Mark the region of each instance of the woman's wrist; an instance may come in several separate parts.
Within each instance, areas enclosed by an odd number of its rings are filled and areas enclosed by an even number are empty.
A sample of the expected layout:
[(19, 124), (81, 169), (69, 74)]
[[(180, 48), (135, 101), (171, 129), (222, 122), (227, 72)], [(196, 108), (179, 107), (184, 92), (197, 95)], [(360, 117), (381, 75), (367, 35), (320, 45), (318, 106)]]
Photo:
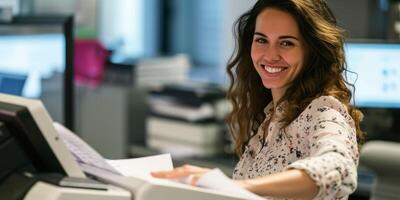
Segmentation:
[(298, 170), (294, 169), (266, 176), (252, 179), (236, 180), (237, 184), (238, 184), (243, 188), (249, 191), (257, 194), (261, 196), (273, 196), (283, 198), (292, 198), (311, 199), (316, 196), (319, 191), (318, 187), (310, 177), (302, 170)]
[(253, 183), (247, 179), (243, 179), (245, 180), (235, 180), (236, 183), (241, 187), (251, 192), (255, 192), (253, 190), (253, 188), (251, 183)]

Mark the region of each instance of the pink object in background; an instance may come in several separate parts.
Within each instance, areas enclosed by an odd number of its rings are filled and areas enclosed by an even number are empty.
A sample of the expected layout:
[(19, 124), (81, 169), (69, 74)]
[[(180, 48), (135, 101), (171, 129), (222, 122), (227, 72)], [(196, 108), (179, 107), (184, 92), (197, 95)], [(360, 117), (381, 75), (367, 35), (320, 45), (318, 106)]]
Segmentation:
[(95, 87), (99, 85), (102, 82), (104, 74), (104, 68), (107, 60), (108, 52), (104, 47), (98, 40), (94, 39), (75, 39), (74, 44), (74, 69), (75, 83), (82, 85), (94, 86)]

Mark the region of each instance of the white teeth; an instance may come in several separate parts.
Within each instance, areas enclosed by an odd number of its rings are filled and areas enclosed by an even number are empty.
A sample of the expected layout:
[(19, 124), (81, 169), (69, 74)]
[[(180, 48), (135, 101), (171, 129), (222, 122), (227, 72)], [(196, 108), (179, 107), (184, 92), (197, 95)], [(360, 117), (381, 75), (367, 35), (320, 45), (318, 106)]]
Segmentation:
[(267, 72), (272, 73), (278, 73), (284, 70), (284, 68), (273, 67), (275, 68), (265, 66), (264, 68)]

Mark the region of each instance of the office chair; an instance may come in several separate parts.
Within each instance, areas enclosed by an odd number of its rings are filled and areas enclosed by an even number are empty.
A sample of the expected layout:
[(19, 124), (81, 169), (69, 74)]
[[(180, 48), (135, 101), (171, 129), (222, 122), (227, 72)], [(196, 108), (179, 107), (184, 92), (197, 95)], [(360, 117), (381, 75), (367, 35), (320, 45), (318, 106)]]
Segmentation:
[(372, 170), (376, 178), (373, 185), (370, 200), (396, 200), (400, 199), (400, 143), (395, 142), (381, 141), (370, 141), (365, 144), (361, 150), (360, 164)]

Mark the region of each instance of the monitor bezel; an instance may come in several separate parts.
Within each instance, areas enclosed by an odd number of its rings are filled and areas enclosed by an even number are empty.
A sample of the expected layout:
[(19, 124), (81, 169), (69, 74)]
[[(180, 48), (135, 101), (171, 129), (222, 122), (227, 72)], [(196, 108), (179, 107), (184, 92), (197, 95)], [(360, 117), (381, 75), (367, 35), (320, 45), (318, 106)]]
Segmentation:
[[(384, 106), (386, 107), (378, 106), (360, 106), (356, 104), (355, 106), (361, 110), (364, 115), (363, 120), (361, 124), (362, 130), (367, 132), (365, 140), (367, 141), (374, 140), (379, 140), (396, 141), (400, 142), (400, 137), (397, 133), (399, 132), (400, 128), (400, 107), (390, 106)], [(350, 44), (375, 44), (400, 45), (400, 41), (396, 40), (370, 39), (356, 39), (352, 38), (345, 41), (345, 45)], [(381, 124), (379, 120), (375, 120), (377, 112), (380, 115), (377, 117), (386, 117), (390, 122), (387, 124)], [(354, 92), (357, 93), (357, 87)], [(346, 45), (345, 47), (344, 47), (346, 52)]]
[(63, 81), (63, 96), (64, 100), (63, 111), (63, 123), (69, 130), (74, 130), (74, 82), (73, 84), (74, 76), (74, 68), (73, 64), (74, 56), (74, 30), (73, 23), (74, 19), (72, 15), (26, 15), (22, 16), (14, 16), (10, 22), (0, 21), (0, 25), (15, 26), (27, 26), (25, 25), (34, 26), (59, 26), (62, 28), (62, 32), (65, 37), (65, 43), (66, 47), (65, 56), (65, 67)]

